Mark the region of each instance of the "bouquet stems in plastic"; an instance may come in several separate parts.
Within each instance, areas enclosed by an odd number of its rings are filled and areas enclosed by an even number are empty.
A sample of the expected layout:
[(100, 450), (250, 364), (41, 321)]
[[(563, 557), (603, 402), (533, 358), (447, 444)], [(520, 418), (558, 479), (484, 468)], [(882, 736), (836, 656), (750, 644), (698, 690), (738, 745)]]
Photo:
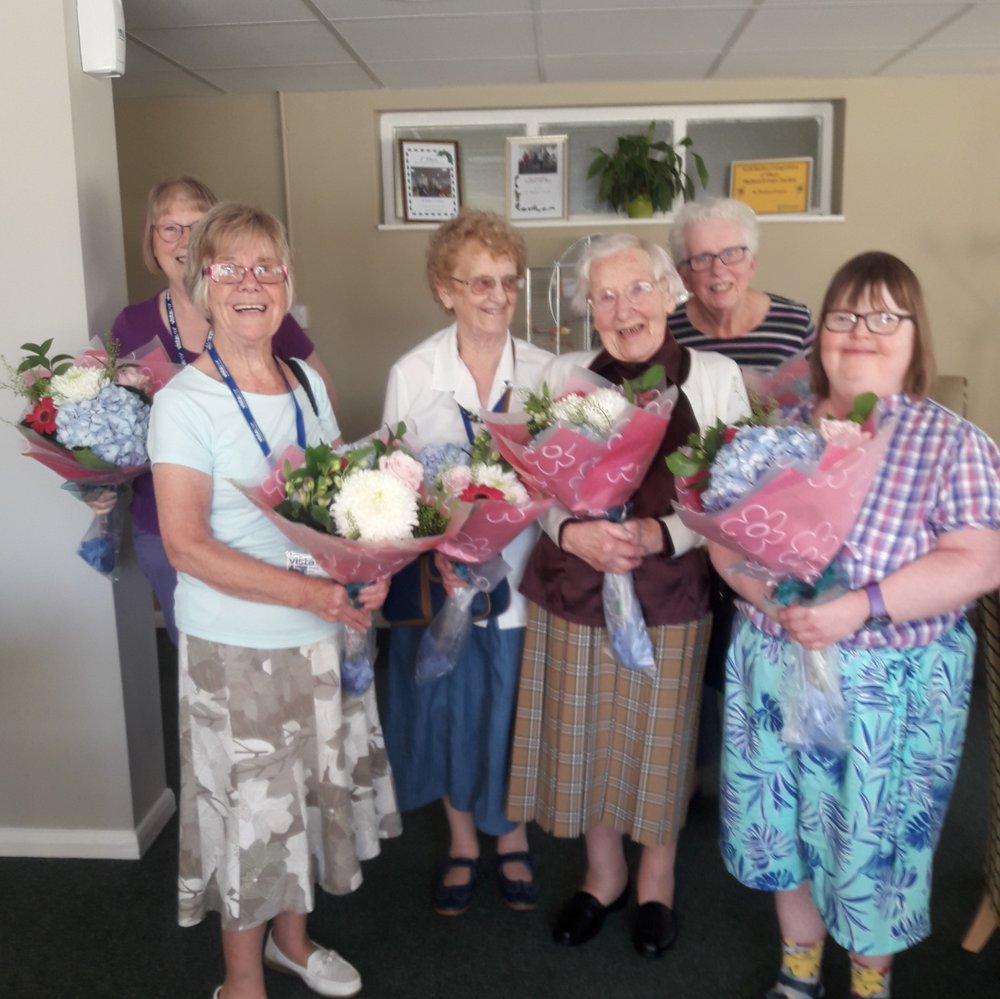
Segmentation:
[[(345, 624), (341, 626), (342, 638), (341, 653), (341, 685), (343, 693), (349, 696), (359, 696), (367, 691), (374, 679), (375, 643), (375, 626), (371, 624), (364, 632), (359, 632)], [(360, 606), (359, 597), (364, 585), (352, 583), (346, 587), (354, 607)]]
[(476, 564), (457, 563), (456, 570), (468, 583), (450, 595), (421, 636), (415, 666), (415, 679), (418, 684), (426, 684), (447, 675), (455, 669), (473, 625), (471, 607), (478, 592), (491, 592), (510, 572), (510, 567), (498, 556), (484, 563)]

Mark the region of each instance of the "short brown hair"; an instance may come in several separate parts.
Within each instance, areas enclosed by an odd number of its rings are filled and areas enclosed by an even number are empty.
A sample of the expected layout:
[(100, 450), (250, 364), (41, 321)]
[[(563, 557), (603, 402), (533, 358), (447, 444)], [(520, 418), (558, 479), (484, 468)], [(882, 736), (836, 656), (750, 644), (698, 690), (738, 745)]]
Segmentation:
[(514, 260), (518, 277), (524, 277), (527, 266), (527, 251), (523, 238), (496, 213), (472, 209), (462, 209), (458, 215), (439, 226), (431, 236), (426, 252), (426, 274), (432, 292), (439, 302), (436, 285), (445, 283), (451, 275), (460, 252), (468, 243), (480, 243), (494, 258), (508, 257)]
[(218, 202), (218, 198), (210, 188), (198, 179), (190, 176), (182, 176), (162, 181), (154, 186), (147, 195), (145, 219), (142, 244), (144, 264), (151, 273), (157, 273), (160, 269), (153, 253), (153, 227), (169, 202), (177, 197), (191, 201), (203, 212), (207, 211)]
[[(902, 390), (915, 399), (926, 399), (934, 383), (936, 372), (927, 314), (921, 285), (913, 271), (899, 258), (883, 251), (868, 251), (854, 257), (841, 266), (832, 279), (824, 297), (818, 323), (820, 336), (827, 335), (824, 326), (826, 315), (849, 302), (854, 302), (869, 293), (877, 305), (885, 305), (877, 299), (886, 291), (899, 308), (911, 315), (915, 330), (912, 355), (904, 377)], [(828, 377), (822, 365), (822, 353), (818, 342), (812, 352), (810, 362), (811, 386), (818, 397), (827, 398), (830, 389)]]
[(259, 238), (269, 240), (273, 245), (276, 256), (289, 270), (285, 288), (286, 298), (285, 305), (286, 311), (291, 308), (294, 290), (290, 265), (290, 250), (283, 224), (274, 216), (258, 208), (234, 202), (224, 202), (213, 206), (194, 226), (188, 246), (184, 272), (184, 286), (194, 306), (207, 317), (211, 318), (208, 308), (208, 287), (211, 279), (204, 274), (204, 268), (221, 252), (243, 238)]

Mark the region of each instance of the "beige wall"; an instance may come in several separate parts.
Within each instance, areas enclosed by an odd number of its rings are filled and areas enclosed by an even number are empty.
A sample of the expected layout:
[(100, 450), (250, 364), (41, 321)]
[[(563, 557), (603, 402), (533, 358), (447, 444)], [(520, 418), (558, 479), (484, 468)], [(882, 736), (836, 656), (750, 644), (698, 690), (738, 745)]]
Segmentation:
[[(877, 247), (901, 255), (921, 277), (928, 297), (940, 370), (970, 378), (970, 416), (996, 437), (1000, 436), (1000, 397), (993, 385), (1000, 363), (1000, 339), (994, 330), (1000, 255), (995, 166), (1000, 158), (1000, 77), (869, 80), (664, 82), (653, 84), (573, 85), (189, 99), (118, 101), (116, 109), (131, 300), (151, 294), (158, 284), (141, 270), (138, 238), (145, 192), (160, 177), (183, 171), (199, 174), (225, 196), (256, 200), (291, 222), (298, 296), (309, 308), (310, 330), (338, 383), (338, 414), (348, 437), (368, 431), (378, 421), (387, 369), (393, 358), (444, 323), (423, 282), (421, 262), (427, 231), (380, 231), (378, 114), (390, 110), (715, 101), (842, 99), (846, 104), (841, 221), (765, 223), (757, 286), (804, 300), (816, 309), (830, 275), (850, 254)], [(546, 265), (588, 228), (525, 229), (531, 265)], [(666, 226), (643, 231), (665, 239)]]

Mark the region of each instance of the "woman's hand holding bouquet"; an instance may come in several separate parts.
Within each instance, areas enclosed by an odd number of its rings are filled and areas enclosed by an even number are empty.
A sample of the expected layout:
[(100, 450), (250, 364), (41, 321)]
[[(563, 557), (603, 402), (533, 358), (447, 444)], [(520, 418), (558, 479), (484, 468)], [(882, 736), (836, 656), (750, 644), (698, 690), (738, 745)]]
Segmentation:
[(63, 488), (92, 505), (97, 515), (78, 549), (79, 556), (104, 575), (113, 575), (120, 543), (121, 525), (117, 509), (117, 495), (126, 483), (149, 468), (146, 444), (151, 397), (177, 370), (158, 341), (124, 358), (119, 358), (114, 340), (106, 349), (97, 339), (76, 358), (66, 354), (49, 355), (53, 342), (51, 338), (40, 344), (26, 343), (20, 346), (26, 353), (16, 369), (7, 368), (7, 386), (28, 399), (28, 406), (17, 427), (28, 443), (25, 453), (66, 479)]
[(494, 592), (511, 570), (499, 553), (554, 502), (551, 498), (531, 494), (512, 467), (493, 447), (488, 431), (478, 432), (469, 448), (454, 444), (430, 445), (420, 451), (428, 489), (444, 503), (472, 503), (472, 510), (457, 534), (439, 544), (437, 563), (450, 595), (422, 636), (416, 660), (415, 678), (418, 683), (430, 682), (454, 670), (472, 626), (474, 602), (479, 593)]
[[(653, 365), (642, 378), (618, 388), (586, 368), (572, 367), (560, 384), (544, 385), (539, 393), (527, 395), (522, 413), (500, 414), (481, 412), (500, 453), (527, 483), (551, 497), (577, 517), (625, 521), (628, 516), (628, 501), (646, 474), (664, 434), (677, 394), (676, 389), (663, 389), (663, 368)], [(605, 572), (602, 587), (605, 617), (612, 654), (620, 665), (642, 671), (655, 669), (653, 650), (635, 591), (631, 572)]]
[[(383, 439), (376, 437), (336, 449), (325, 443), (304, 450), (289, 447), (263, 482), (253, 486), (237, 483), (238, 487), (299, 550), (289, 552), (289, 568), (328, 575), (348, 589), (356, 606), (360, 605), (362, 588), (392, 574), (458, 531), (470, 511), (462, 504), (449, 505), (430, 495), (423, 485), (424, 469), (402, 444), (403, 423)], [(373, 680), (374, 631), (370, 626), (362, 636), (346, 627), (342, 679), (345, 694), (361, 694)]]
[[(892, 433), (890, 421), (877, 426), (874, 394), (859, 396), (847, 421), (821, 420), (819, 427), (780, 421), (775, 413), (756, 407), (750, 419), (736, 426), (716, 425), (667, 458), (667, 464), (677, 479), (677, 514), (690, 529), (745, 556), (746, 562), (733, 568), (773, 583), (772, 599), (780, 605), (822, 603), (842, 593), (834, 561), (857, 516)], [(838, 751), (846, 745), (845, 712), (840, 690), (839, 659), (835, 645), (820, 649), (800, 648), (798, 668), (787, 675), (782, 703), (784, 741), (796, 746)]]

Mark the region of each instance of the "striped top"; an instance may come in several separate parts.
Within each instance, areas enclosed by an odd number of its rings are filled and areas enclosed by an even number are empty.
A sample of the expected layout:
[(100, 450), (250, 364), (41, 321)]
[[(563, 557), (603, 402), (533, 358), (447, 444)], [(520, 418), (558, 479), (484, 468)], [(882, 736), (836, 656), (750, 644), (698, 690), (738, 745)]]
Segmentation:
[[(848, 589), (858, 589), (871, 582), (878, 582), (934, 549), (941, 534), (965, 528), (1000, 530), (1000, 450), (982, 430), (931, 400), (912, 400), (900, 393), (881, 400), (882, 418), (894, 416), (898, 421), (886, 453), (857, 518), (837, 558)], [(931, 617), (863, 629), (841, 644), (850, 647), (904, 647), (924, 645), (938, 638), (962, 619), (964, 607)], [(778, 625), (755, 608), (742, 604), (756, 627), (773, 634), (784, 634)], [(810, 420), (812, 402), (790, 413), (792, 419)]]
[(815, 329), (809, 308), (805, 305), (768, 292), (770, 306), (764, 319), (755, 329), (735, 338), (721, 338), (706, 336), (694, 327), (688, 317), (686, 303), (668, 316), (668, 330), (677, 342), (692, 349), (714, 351), (733, 359), (739, 366), (771, 370), (790, 358), (811, 349), (815, 335)]

